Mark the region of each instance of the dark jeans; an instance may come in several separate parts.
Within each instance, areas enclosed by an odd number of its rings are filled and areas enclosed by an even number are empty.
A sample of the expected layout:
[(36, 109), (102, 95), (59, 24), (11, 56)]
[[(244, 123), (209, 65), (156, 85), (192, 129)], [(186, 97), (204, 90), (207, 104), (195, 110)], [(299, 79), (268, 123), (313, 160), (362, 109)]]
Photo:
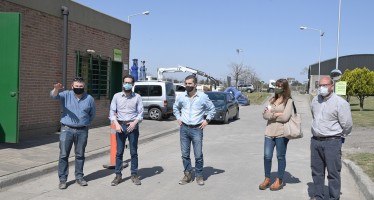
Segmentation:
[(264, 161), (265, 177), (270, 177), (274, 147), (276, 147), (277, 156), (278, 164), (278, 173), (277, 177), (280, 179), (283, 179), (284, 174), (286, 166), (286, 156), (287, 146), (289, 139), (288, 139), (284, 137), (275, 138), (271, 138), (265, 137), (264, 146)]
[(342, 166), (341, 159), (342, 152), (341, 154), (342, 141), (340, 139), (336, 139), (321, 141), (311, 138), (311, 162), (312, 176), (315, 188), (315, 198), (318, 200), (324, 199), (324, 193), (325, 171), (326, 167), (328, 173), (327, 177), (330, 197), (328, 198), (331, 200), (337, 200), (340, 198), (341, 182), (341, 177), (340, 175)]
[(65, 182), (67, 181), (69, 169), (68, 162), (69, 156), (73, 143), (75, 147), (75, 178), (80, 180), (84, 176), (83, 172), (83, 168), (85, 159), (85, 149), (87, 144), (88, 134), (88, 128), (80, 129), (73, 129), (62, 125), (59, 140), (60, 140), (59, 145), (60, 151), (58, 167), (58, 174), (60, 182)]
[(191, 142), (192, 142), (194, 152), (195, 162), (195, 176), (203, 176), (203, 154), (202, 150), (203, 136), (203, 129), (197, 128), (199, 127), (193, 128), (191, 128), (184, 125), (183, 124), (180, 128), (180, 141), (184, 171), (191, 172), (192, 172), (192, 169), (190, 156)]
[(118, 133), (120, 132), (116, 132), (116, 144), (117, 142), (116, 160), (115, 173), (118, 175), (122, 175), (121, 170), (122, 172), (123, 164), (123, 156), (126, 139), (127, 137), (129, 141), (131, 160), (131, 166), (130, 171), (131, 169), (131, 175), (137, 175), (138, 169), (138, 156), (137, 152), (138, 146), (139, 130), (139, 126), (137, 125), (135, 129), (131, 132), (128, 133), (126, 130), (128, 126), (124, 124), (122, 126), (124, 132)]

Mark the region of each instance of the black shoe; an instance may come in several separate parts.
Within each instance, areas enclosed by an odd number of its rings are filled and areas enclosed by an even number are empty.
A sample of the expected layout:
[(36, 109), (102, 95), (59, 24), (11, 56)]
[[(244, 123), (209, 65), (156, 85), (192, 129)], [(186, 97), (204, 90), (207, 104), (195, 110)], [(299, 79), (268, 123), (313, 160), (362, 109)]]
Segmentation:
[(117, 186), (122, 180), (122, 176), (120, 175), (116, 175), (116, 176), (112, 182), (111, 183), (112, 186)]
[(64, 182), (60, 182), (59, 185), (59, 189), (62, 189), (60, 190), (65, 189), (67, 188), (67, 186), (66, 181)]
[(138, 175), (132, 175), (131, 178), (132, 182), (136, 185), (141, 185), (141, 182)]
[(88, 185), (86, 181), (82, 178), (78, 179), (75, 181), (81, 186), (87, 186)]

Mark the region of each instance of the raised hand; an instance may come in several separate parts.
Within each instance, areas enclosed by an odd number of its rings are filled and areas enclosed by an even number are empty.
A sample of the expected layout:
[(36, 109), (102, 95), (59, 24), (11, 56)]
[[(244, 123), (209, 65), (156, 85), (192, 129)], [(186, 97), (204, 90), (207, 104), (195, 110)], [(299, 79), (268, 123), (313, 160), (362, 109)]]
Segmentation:
[(54, 89), (56, 90), (60, 90), (64, 88), (64, 87), (61, 83), (58, 83), (54, 84)]

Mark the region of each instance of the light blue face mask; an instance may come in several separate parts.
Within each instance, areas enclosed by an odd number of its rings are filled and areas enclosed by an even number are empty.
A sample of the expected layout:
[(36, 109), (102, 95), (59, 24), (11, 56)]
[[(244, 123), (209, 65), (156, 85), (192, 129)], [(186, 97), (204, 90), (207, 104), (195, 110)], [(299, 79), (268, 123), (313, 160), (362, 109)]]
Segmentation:
[(123, 89), (126, 91), (131, 91), (132, 87), (133, 87), (132, 84), (126, 83), (124, 84), (123, 85)]

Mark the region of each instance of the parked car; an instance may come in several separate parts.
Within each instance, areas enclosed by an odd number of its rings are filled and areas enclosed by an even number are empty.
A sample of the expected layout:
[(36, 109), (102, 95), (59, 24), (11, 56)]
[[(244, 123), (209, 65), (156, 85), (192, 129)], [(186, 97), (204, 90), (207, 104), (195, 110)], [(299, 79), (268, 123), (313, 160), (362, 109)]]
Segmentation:
[(210, 92), (206, 92), (206, 93), (215, 106), (216, 113), (212, 121), (218, 121), (222, 123), (227, 124), (229, 120), (231, 118), (235, 120), (239, 118), (239, 106), (238, 102), (235, 98), (232, 93), (227, 92), (209, 91)]
[(167, 119), (172, 115), (173, 111), (173, 105), (175, 101), (175, 92), (173, 83), (165, 81), (137, 81), (134, 85), (133, 91), (141, 95), (144, 107), (144, 115), (149, 117), (150, 119), (157, 120)]
[(253, 85), (251, 84), (245, 84), (241, 85), (238, 85), (238, 90), (243, 91), (245, 91), (251, 93), (255, 91), (255, 89)]

